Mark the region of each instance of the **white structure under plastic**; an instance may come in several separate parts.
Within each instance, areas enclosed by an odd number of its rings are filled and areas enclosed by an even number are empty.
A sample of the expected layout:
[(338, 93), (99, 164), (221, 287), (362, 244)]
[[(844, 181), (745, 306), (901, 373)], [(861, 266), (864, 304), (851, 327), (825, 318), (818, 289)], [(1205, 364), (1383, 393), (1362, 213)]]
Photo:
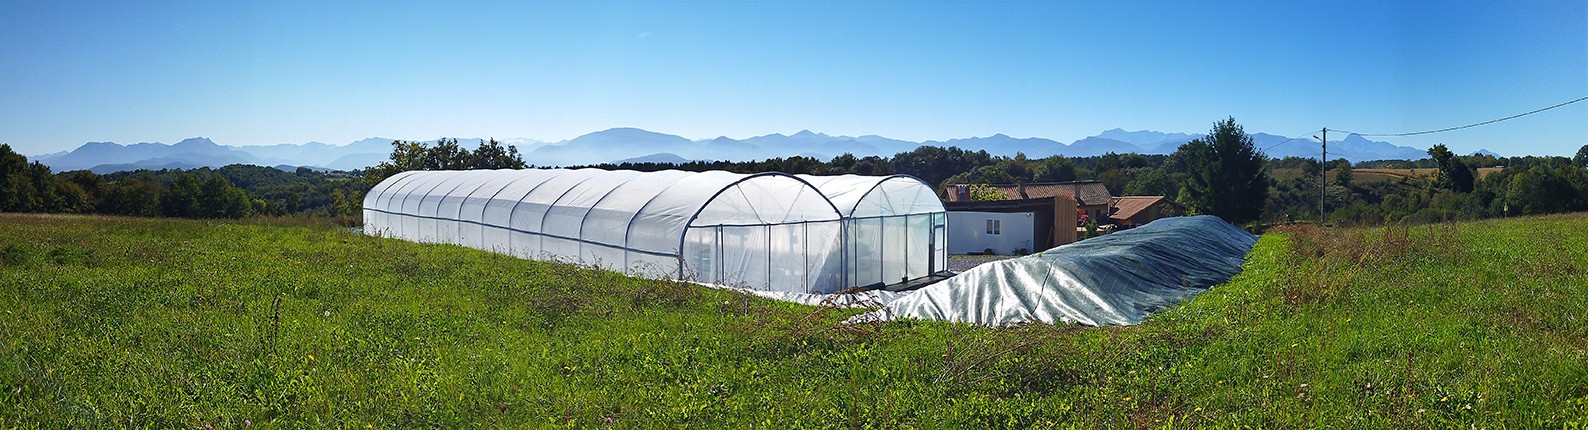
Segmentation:
[(779, 173), (739, 174), (724, 172), (565, 170), (409, 171), (392, 176), (370, 190), (363, 201), (366, 233), (421, 242), (456, 244), (533, 259), (572, 262), (646, 277), (677, 279), (771, 291), (827, 293), (846, 288), (923, 277), (940, 270), (946, 256), (945, 213), (931, 187), (910, 176), (796, 176)]
[(983, 264), (949, 279), (893, 299), (881, 309), (859, 316), (853, 320), (880, 320), (906, 318), (949, 321), (998, 326), (1028, 322), (1073, 323), (1088, 325), (1133, 325), (1141, 322), (1154, 312), (1175, 305), (1235, 276), (1257, 237), (1212, 215), (1158, 219), (1144, 226), (1057, 247), (1037, 254)]

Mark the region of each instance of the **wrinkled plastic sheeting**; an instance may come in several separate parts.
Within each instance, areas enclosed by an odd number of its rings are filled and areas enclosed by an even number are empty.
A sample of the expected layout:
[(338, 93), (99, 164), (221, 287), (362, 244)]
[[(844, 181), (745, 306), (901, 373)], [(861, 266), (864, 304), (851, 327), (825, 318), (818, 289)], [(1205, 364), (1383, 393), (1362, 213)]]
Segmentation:
[(1033, 321), (1092, 325), (1131, 325), (1139, 323), (1155, 311), (1170, 307), (1236, 275), (1257, 237), (1212, 215), (1158, 219), (1144, 226), (1054, 248), (1038, 254), (983, 264), (949, 279), (892, 301), (883, 308), (864, 315), (865, 319), (915, 318), (1000, 326)]

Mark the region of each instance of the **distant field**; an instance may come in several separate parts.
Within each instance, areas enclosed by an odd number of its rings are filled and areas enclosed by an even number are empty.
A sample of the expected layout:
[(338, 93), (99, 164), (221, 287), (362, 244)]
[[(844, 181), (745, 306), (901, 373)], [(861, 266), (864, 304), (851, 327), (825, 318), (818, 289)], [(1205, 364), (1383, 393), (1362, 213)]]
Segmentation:
[[(1407, 177), (1421, 177), (1434, 175), (1438, 170), (1437, 168), (1411, 168), (1407, 169), (1353, 169), (1353, 175), (1359, 175), (1366, 176), (1375, 175), (1394, 178)], [(1489, 174), (1503, 170), (1503, 167), (1486, 167), (1477, 169), (1478, 178), (1481, 179)]]
[(859, 311), (792, 305), (686, 284), (644, 280), (450, 246), (426, 245), (357, 235), (335, 227), (103, 217), (0, 214), (0, 427), (289, 428), (495, 427), (760, 428), (850, 427), (1003, 428), (1107, 427), (1577, 428), (1588, 418), (1588, 214), (1403, 228), (1338, 230), (1280, 229), (1262, 236), (1237, 278), (1137, 326), (1097, 328), (1045, 326), (993, 329), (917, 320), (847, 326), (838, 322)]
[[(1357, 181), (1371, 182), (1388, 181), (1404, 178), (1430, 176), (1437, 172), (1438, 168), (1411, 168), (1409, 169), (1352, 169), (1352, 180)], [(1285, 168), (1283, 169), (1273, 169), (1269, 174), (1277, 180), (1289, 180), (1301, 176), (1301, 168)], [(1477, 169), (1478, 178), (1481, 179), (1489, 174), (1502, 170), (1504, 167), (1488, 167)], [(1328, 174), (1333, 175), (1335, 170), (1331, 170)]]

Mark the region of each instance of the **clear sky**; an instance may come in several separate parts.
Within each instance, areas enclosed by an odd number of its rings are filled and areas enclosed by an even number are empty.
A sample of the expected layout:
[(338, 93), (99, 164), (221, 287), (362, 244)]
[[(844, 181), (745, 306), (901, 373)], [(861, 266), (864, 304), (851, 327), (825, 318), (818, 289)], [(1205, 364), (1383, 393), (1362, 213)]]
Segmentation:
[[(663, 2), (369, 1), (139, 1), (93, 2), (0, 0), (0, 140), (29, 155), (75, 148), (86, 141), (165, 142), (202, 135), (229, 146), (322, 141), (340, 145), (362, 138), (521, 137), (555, 141), (614, 127), (636, 127), (698, 139), (812, 131), (921, 140), (1005, 134), (1067, 142), (1114, 128), (1200, 133), (1230, 115), (1250, 131), (1302, 136), (1324, 127), (1369, 133), (1418, 131), (1493, 119), (1588, 96), (1588, 1), (1074, 1)], [(1495, 125), (1422, 137), (1384, 139), (1419, 148), (1442, 142), (1461, 154), (1484, 148), (1505, 154), (1571, 154), (1588, 141), (1588, 101)]]

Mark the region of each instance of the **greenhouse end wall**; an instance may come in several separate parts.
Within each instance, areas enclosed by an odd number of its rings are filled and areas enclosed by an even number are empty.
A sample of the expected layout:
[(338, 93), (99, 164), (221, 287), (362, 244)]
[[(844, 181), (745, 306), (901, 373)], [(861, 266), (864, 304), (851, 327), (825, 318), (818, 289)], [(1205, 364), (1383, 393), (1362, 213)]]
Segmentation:
[(656, 279), (673, 279), (771, 291), (822, 293), (925, 276), (941, 269), (947, 251), (943, 208), (930, 188), (913, 177), (813, 176), (766, 173), (750, 175), (714, 172), (529, 169), (465, 171), (415, 171), (396, 174), (372, 188), (364, 200), (366, 233), (428, 243), (449, 243), (531, 259), (577, 263)]

